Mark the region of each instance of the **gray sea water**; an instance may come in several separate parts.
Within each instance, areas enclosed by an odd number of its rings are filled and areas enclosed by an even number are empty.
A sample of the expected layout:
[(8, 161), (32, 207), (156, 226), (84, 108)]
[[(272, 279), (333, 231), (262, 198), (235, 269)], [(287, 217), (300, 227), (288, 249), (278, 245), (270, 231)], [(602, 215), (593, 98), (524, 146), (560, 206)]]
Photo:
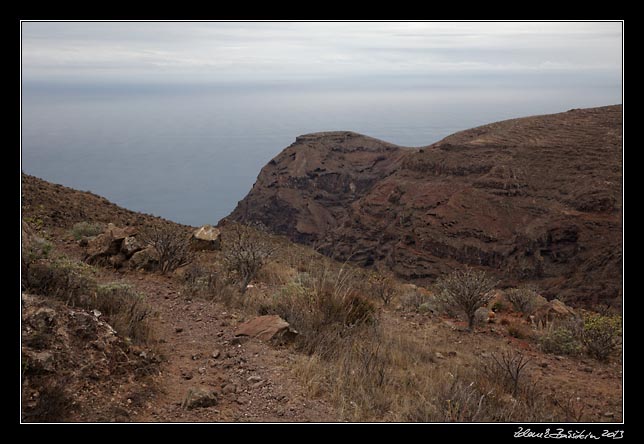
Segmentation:
[(535, 89), (503, 86), (482, 89), (475, 87), (432, 87), (372, 88), (367, 85), (356, 88), (302, 88), (285, 85), (135, 86), (120, 85), (96, 86), (28, 84), (22, 87), (22, 171), (46, 180), (98, 194), (123, 207), (191, 225), (213, 224), (230, 213), (251, 188), (261, 168), (299, 135), (317, 131), (351, 130), (403, 146), (425, 146), (457, 131), (508, 118), (565, 111), (569, 109), (621, 103), (620, 87), (577, 88), (572, 84)]

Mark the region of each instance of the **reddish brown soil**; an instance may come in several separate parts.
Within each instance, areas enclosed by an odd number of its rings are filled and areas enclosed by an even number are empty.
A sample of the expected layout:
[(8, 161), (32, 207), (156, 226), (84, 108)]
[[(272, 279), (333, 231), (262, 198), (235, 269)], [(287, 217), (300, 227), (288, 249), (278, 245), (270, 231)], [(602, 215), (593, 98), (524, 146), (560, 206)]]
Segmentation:
[[(127, 282), (143, 293), (159, 314), (153, 325), (157, 343), (153, 346), (163, 358), (158, 367), (160, 372), (142, 378), (107, 375), (94, 379), (79, 374), (73, 385), (75, 399), (82, 408), (74, 412), (71, 421), (210, 422), (276, 421), (302, 422), (307, 421), (338, 421), (342, 418), (325, 392), (312, 399), (294, 369), (307, 358), (284, 346), (279, 347), (253, 340), (237, 343), (234, 339), (234, 328), (249, 315), (225, 307), (219, 303), (185, 298), (179, 278), (150, 273), (98, 268), (100, 282)], [(541, 353), (534, 342), (510, 338), (504, 326), (495, 323), (472, 333), (463, 332), (462, 325), (452, 320), (385, 308), (381, 317), (385, 328), (423, 340), (431, 350), (439, 352), (446, 358), (437, 359), (437, 366), (465, 365), (475, 357), (507, 345), (526, 351), (532, 359), (530, 371), (544, 390), (562, 400), (579, 399), (584, 406), (584, 421), (620, 421), (622, 417), (621, 363), (617, 357), (609, 364), (601, 364), (584, 358), (558, 357)], [(30, 176), (23, 176), (23, 218), (40, 225), (39, 233), (49, 238), (58, 251), (80, 260), (85, 253), (70, 236), (69, 229), (76, 222), (84, 221), (139, 225), (151, 221), (150, 217), (119, 208), (99, 197), (52, 184)], [(214, 407), (185, 410), (180, 407), (188, 389), (205, 386), (219, 392), (219, 403)], [(56, 310), (66, 310), (61, 304), (54, 304)], [(212, 353), (218, 350), (220, 355), (215, 359)]]
[(318, 133), (301, 136), (263, 168), (252, 190), (229, 217), (242, 222), (259, 222), (297, 242), (309, 244), (334, 257), (349, 259), (366, 266), (385, 264), (402, 277), (427, 284), (440, 275), (464, 264), (483, 267), (501, 277), (507, 285), (528, 281), (538, 284), (545, 296), (585, 305), (608, 302), (619, 306), (621, 298), (622, 226), (622, 106), (571, 110), (564, 113), (509, 120), (462, 131), (424, 148), (404, 148), (351, 132)]

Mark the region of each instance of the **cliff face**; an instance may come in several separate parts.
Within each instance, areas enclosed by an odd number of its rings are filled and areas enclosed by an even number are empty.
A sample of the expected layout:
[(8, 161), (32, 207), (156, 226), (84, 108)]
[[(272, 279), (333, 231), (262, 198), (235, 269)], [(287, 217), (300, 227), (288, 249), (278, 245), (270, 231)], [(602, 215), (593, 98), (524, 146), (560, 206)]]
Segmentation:
[(388, 266), (399, 275), (423, 283), (464, 264), (486, 267), (511, 285), (523, 280), (537, 283), (545, 295), (590, 303), (615, 299), (621, 295), (622, 225), (622, 106), (611, 106), (503, 121), (460, 132), (424, 148), (405, 148), (350, 132), (319, 133), (302, 136), (265, 166), (249, 194), (239, 204), (229, 218), (244, 222), (259, 222), (295, 241), (315, 245), (328, 254), (370, 266), (378, 263)]

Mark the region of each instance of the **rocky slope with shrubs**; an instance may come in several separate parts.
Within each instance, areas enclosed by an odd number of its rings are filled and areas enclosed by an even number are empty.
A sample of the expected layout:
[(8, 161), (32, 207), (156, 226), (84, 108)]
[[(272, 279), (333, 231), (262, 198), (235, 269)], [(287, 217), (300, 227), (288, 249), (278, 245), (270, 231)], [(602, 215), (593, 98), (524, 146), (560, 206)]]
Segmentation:
[(619, 304), (621, 299), (622, 239), (622, 106), (618, 105), (501, 121), (457, 133), (431, 145), (419, 148), (405, 148), (351, 132), (316, 133), (299, 137), (264, 167), (250, 192), (228, 218), (245, 223), (261, 222), (273, 232), (288, 236), (291, 240), (312, 245), (329, 256), (368, 266), (383, 264), (401, 277), (423, 284), (464, 265), (482, 267), (501, 278), (506, 286), (527, 281), (537, 284), (545, 296), (588, 306), (600, 303)]
[[(365, 421), (444, 422), (620, 421), (622, 417), (621, 317), (615, 312), (596, 313), (570, 307), (557, 299), (548, 300), (528, 286), (500, 290), (483, 266), (445, 275), (427, 288), (402, 282), (386, 272), (379, 273), (330, 259), (305, 246), (291, 243), (287, 238), (231, 222), (216, 227), (189, 227), (122, 209), (97, 196), (23, 175), (21, 418), (29, 422), (94, 421), (141, 422), (242, 422)], [(144, 264), (132, 260), (137, 252), (150, 251)], [(471, 296), (461, 300), (459, 288), (470, 291)], [(482, 281), (485, 292), (472, 291)]]

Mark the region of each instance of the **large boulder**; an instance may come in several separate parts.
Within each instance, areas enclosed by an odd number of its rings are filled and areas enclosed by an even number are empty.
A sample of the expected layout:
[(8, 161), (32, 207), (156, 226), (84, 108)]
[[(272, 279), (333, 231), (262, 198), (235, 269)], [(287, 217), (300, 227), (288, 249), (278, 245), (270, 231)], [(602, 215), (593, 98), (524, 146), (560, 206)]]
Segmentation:
[(221, 249), (221, 233), (219, 229), (208, 224), (202, 226), (193, 232), (191, 240), (193, 249), (198, 250), (217, 250)]
[(148, 245), (148, 247), (133, 254), (130, 259), (128, 263), (130, 268), (135, 269), (144, 269), (148, 270), (153, 268), (157, 265), (159, 261), (159, 257), (158, 253), (154, 247)]
[(262, 316), (256, 317), (238, 326), (235, 332), (235, 336), (246, 336), (259, 339), (263, 341), (267, 341), (280, 338), (286, 339), (297, 334), (297, 332), (290, 327), (290, 324), (280, 317), (276, 315), (266, 315)]
[(108, 234), (116, 240), (122, 240), (130, 236), (135, 236), (137, 233), (137, 229), (134, 227), (127, 227), (121, 228), (116, 226), (112, 223), (109, 223), (104, 233)]
[(574, 309), (568, 306), (563, 302), (557, 299), (554, 299), (541, 306), (534, 312), (534, 322), (545, 324), (555, 321), (559, 321), (577, 318), (577, 314)]
[(121, 247), (121, 252), (128, 258), (132, 256), (135, 253), (143, 249), (144, 245), (134, 236), (128, 236), (123, 239)]
[(86, 252), (87, 252), (86, 261), (91, 264), (101, 258), (108, 258), (117, 255), (121, 252), (124, 240), (129, 237), (134, 236), (137, 232), (134, 227), (130, 227), (120, 228), (111, 223), (109, 223), (106, 229), (103, 233), (88, 240)]
[(116, 239), (108, 233), (103, 233), (88, 240), (86, 252), (87, 254), (86, 261), (91, 264), (101, 258), (105, 258), (119, 253), (122, 242), (122, 239)]

